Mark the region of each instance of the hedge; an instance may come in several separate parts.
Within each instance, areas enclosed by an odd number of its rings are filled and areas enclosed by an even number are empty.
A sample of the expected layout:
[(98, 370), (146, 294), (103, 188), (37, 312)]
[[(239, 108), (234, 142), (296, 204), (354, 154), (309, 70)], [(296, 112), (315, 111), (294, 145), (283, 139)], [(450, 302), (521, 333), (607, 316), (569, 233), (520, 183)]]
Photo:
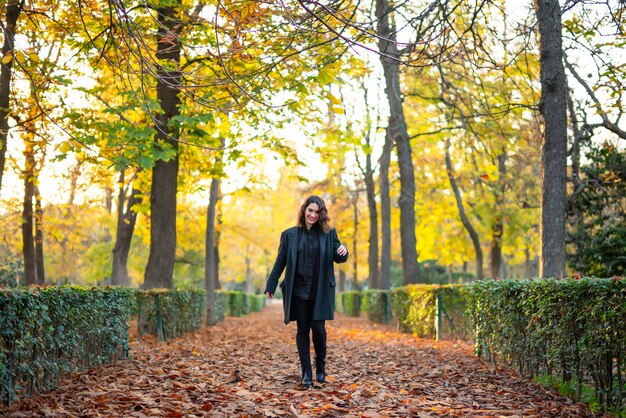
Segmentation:
[(214, 294), (214, 298), (215, 310), (214, 314), (216, 322), (220, 322), (225, 319), (228, 302), (228, 295), (226, 291), (217, 290)]
[(266, 300), (267, 300), (265, 295), (249, 294), (248, 293), (248, 298), (250, 310), (250, 312), (259, 312), (265, 306)]
[(342, 313), (348, 316), (355, 317), (360, 316), (361, 308), (361, 293), (358, 291), (348, 291), (346, 292), (340, 293)]
[(474, 324), (478, 354), (484, 354), (492, 361), (514, 366), (524, 376), (551, 375), (576, 384), (579, 400), (585, 384), (591, 384), (594, 388), (598, 399), (606, 409), (625, 410), (626, 388), (626, 302), (626, 283), (623, 278), (603, 279), (586, 279), (576, 280), (539, 279), (525, 280), (480, 281), (468, 286), (466, 298), (469, 312)]
[(462, 290), (464, 285), (444, 285), (414, 284), (391, 290), (391, 304), (394, 317), (398, 318), (398, 329), (424, 338), (467, 338), (470, 334), (468, 325), (465, 316), (465, 304)]
[(20, 397), (38, 394), (56, 387), (60, 379), (69, 376), (75, 371), (84, 370), (126, 356), (128, 349), (128, 321), (133, 310), (134, 290), (128, 288), (112, 287), (89, 288), (76, 286), (55, 287), (22, 287), (0, 290), (0, 391), (3, 401), (6, 405)]
[(160, 341), (176, 338), (188, 332), (200, 329), (205, 311), (205, 290), (154, 289), (149, 290), (136, 290), (138, 318), (139, 338), (145, 333), (156, 335)]
[(362, 292), (363, 307), (369, 320), (378, 323), (386, 323), (390, 322), (393, 316), (391, 306), (391, 296), (389, 291), (374, 289), (370, 289)]
[(240, 291), (227, 291), (227, 301), (226, 316), (232, 316), (236, 317), (243, 316), (247, 315), (250, 311), (250, 303), (249, 299), (248, 294)]

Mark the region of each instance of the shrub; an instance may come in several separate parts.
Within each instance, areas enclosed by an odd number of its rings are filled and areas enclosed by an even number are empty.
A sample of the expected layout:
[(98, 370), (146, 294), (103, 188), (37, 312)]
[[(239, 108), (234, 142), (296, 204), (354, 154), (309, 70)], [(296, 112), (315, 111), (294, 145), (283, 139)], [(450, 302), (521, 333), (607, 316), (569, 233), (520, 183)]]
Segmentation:
[(20, 288), (0, 290), (0, 371), (1, 395), (4, 403), (8, 404), (20, 396), (37, 394), (54, 388), (59, 380), (75, 371), (89, 368), (126, 356), (128, 349), (128, 322), (135, 302), (134, 291), (128, 288), (114, 287), (87, 288), (76, 286)]
[(391, 293), (388, 291), (376, 289), (369, 289), (363, 293), (363, 310), (366, 311), (368, 319), (374, 322), (381, 323), (387, 323), (392, 319), (391, 300)]
[(227, 291), (228, 299), (226, 314), (228, 316), (233, 316), (237, 317), (247, 315), (250, 311), (250, 304), (248, 294), (240, 291)]
[(573, 380), (577, 382), (577, 395), (580, 400), (585, 383), (592, 383), (600, 401), (606, 408), (623, 409), (626, 395), (623, 385), (626, 377), (626, 356), (623, 349), (626, 344), (626, 284), (623, 278), (603, 279), (586, 279), (577, 280), (562, 280), (552, 279), (488, 281), (477, 282), (468, 287), (467, 297), (468, 309), (474, 325), (478, 348), (483, 347), (483, 352), (489, 353), (492, 361), (497, 361), (514, 366), (525, 376), (534, 376), (542, 374), (553, 375), (566, 382)]
[(250, 307), (250, 312), (259, 312), (265, 305), (266, 298), (265, 295), (248, 294), (248, 298)]
[(138, 324), (140, 337), (145, 333), (156, 335), (160, 341), (176, 338), (188, 332), (197, 330), (201, 328), (205, 309), (205, 290), (154, 289), (149, 290), (136, 290), (138, 313)]
[(391, 290), (391, 301), (393, 316), (398, 318), (398, 329), (425, 338), (448, 338), (452, 337), (456, 338), (467, 337), (470, 333), (465, 318), (465, 305), (462, 291), (463, 285), (443, 285), (414, 284)]
[(348, 316), (355, 317), (360, 316), (361, 306), (361, 293), (357, 291), (349, 291), (341, 294), (342, 299), (341, 304), (343, 309), (343, 313)]

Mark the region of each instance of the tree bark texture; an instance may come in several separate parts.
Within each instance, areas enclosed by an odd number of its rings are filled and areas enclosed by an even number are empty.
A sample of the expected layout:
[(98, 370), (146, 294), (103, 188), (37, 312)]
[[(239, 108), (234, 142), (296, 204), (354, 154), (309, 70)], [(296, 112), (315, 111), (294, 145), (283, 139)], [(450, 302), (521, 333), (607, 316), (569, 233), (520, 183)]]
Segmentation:
[(215, 232), (216, 210), (217, 202), (219, 195), (219, 186), (220, 180), (217, 178), (213, 178), (210, 189), (209, 203), (207, 209), (207, 222), (205, 236), (205, 276), (206, 306), (206, 325), (211, 326), (216, 324), (215, 305), (215, 286), (216, 280), (214, 276), (216, 271), (215, 266), (217, 261), (215, 258), (216, 253), (215, 248), (215, 243), (216, 237)]
[(391, 260), (391, 209), (390, 194), (389, 171), (391, 153), (393, 146), (393, 142), (387, 128), (386, 132), (385, 141), (379, 163), (379, 175), (381, 210), (381, 250), (380, 273), (380, 288), (388, 290), (391, 286), (390, 280)]
[(404, 280), (405, 284), (416, 283), (419, 275), (419, 266), (417, 261), (416, 236), (415, 229), (416, 225), (415, 212), (415, 183), (410, 140), (405, 119), (399, 76), (399, 64), (400, 53), (395, 42), (396, 38), (395, 28), (390, 27), (389, 16), (391, 9), (388, 0), (376, 0), (377, 35), (379, 36), (379, 45), (380, 57), (384, 73), (386, 85), (385, 89), (388, 100), (390, 111), (388, 126), (389, 133), (396, 146), (400, 175), (401, 190), (398, 202), (400, 209), (400, 221), (401, 249)]
[(354, 284), (358, 283), (358, 249), (357, 251), (358, 243), (358, 233), (359, 217), (358, 208), (359, 192), (355, 191), (352, 201), (353, 209), (353, 226), (354, 224), (353, 243), (352, 257), (353, 265), (353, 282)]
[[(2, 188), (2, 180), (5, 166), (7, 145), (9, 127), (8, 120), (10, 112), (10, 100), (13, 59), (8, 64), (0, 63), (0, 193)], [(16, 23), (22, 10), (23, 2), (16, 0), (8, 0), (5, 5), (5, 22), (3, 26), (3, 34), (4, 40), (0, 59), (8, 55), (6, 54), (13, 54), (15, 38)]]
[(117, 209), (117, 220), (116, 239), (114, 247), (112, 251), (113, 255), (111, 281), (112, 285), (131, 286), (130, 278), (128, 274), (127, 262), (137, 217), (137, 213), (131, 209), (136, 204), (141, 202), (140, 192), (130, 185), (131, 191), (129, 198), (126, 200), (126, 191), (124, 186), (125, 176), (125, 171), (122, 169), (119, 180), (119, 189)]
[(483, 255), (478, 235), (468, 218), (465, 212), (462, 197), (455, 178), (451, 161), (450, 152), (449, 150), (450, 144), (449, 138), (445, 140), (445, 159), (446, 169), (449, 181), (454, 194), (461, 221), (470, 236), (475, 251), (476, 271), (476, 280), (483, 280)]
[(490, 262), (491, 278), (501, 278), (500, 272), (502, 263), (502, 243), (504, 228), (504, 214), (505, 192), (505, 184), (504, 180), (506, 173), (506, 155), (504, 151), (498, 155), (498, 162), (499, 182), (494, 186), (495, 198), (495, 206), (494, 211), (495, 215), (491, 229), (492, 235), (490, 255)]
[(559, 0), (537, 0), (536, 6), (540, 44), (541, 97), (540, 110), (544, 123), (544, 140), (542, 152), (542, 190), (541, 213), (541, 244), (540, 277), (561, 277), (565, 275), (565, 235), (567, 148), (566, 82), (563, 63), (561, 10)]
[(375, 190), (374, 171), (372, 167), (372, 162), (371, 153), (366, 154), (366, 165), (365, 182), (369, 216), (369, 242), (368, 255), (369, 277), (368, 279), (369, 287), (373, 289), (380, 288), (380, 279), (378, 263), (378, 212), (375, 197)]
[(44, 216), (42, 204), (41, 195), (37, 186), (34, 187), (35, 200), (35, 253), (37, 284), (41, 285), (45, 284), (44, 248), (43, 235), (43, 216)]
[(33, 202), (35, 187), (33, 182), (34, 160), (34, 155), (28, 151), (25, 156), (26, 160), (26, 169), (24, 173), (24, 190), (22, 220), (22, 237), (24, 265), (24, 281), (26, 285), (37, 284), (36, 263), (35, 257), (34, 224)]
[[(179, 115), (181, 75), (180, 70), (169, 70), (159, 66), (157, 85), (157, 99), (162, 111), (157, 116), (155, 146), (160, 142), (165, 142), (176, 152), (175, 156), (168, 161), (160, 160), (156, 161), (152, 171), (150, 229), (150, 252), (144, 276), (144, 288), (172, 288), (176, 243), (176, 207), (177, 177), (179, 164), (178, 143), (174, 137), (176, 133), (171, 131), (168, 125), (172, 118)], [(180, 62), (181, 43), (178, 34), (180, 23), (175, 16), (180, 7), (180, 1), (176, 1), (176, 6), (158, 8), (157, 55), (158, 60), (167, 60), (177, 66)]]
[[(222, 199), (221, 186), (221, 180), (218, 185), (216, 211), (216, 220), (217, 226), (215, 230), (214, 253), (213, 270), (215, 286), (215, 290), (221, 289), (221, 285), (219, 273), (220, 256), (219, 249), (221, 234), (222, 217), (221, 206), (219, 203)], [(225, 145), (225, 141), (221, 141), (221, 147), (223, 148)]]

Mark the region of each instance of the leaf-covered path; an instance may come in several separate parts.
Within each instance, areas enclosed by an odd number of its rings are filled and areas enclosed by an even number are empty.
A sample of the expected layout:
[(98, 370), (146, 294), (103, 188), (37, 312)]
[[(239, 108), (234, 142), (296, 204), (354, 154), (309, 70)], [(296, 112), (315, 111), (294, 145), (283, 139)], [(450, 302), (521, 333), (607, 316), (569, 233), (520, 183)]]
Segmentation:
[(130, 359), (92, 371), (76, 375), (73, 381), (65, 382), (55, 391), (14, 404), (0, 413), (12, 417), (46, 416), (107, 417), (190, 417), (199, 416), (222, 417), (280, 417), (284, 416), (349, 417), (592, 417), (588, 409), (518, 377), (509, 371), (498, 369), (471, 355), (471, 346), (465, 343), (424, 340), (394, 332), (393, 327), (373, 324), (362, 318), (349, 318), (341, 316), (327, 325), (329, 334), (328, 383), (308, 390), (299, 388), (299, 369), (294, 341), (295, 325), (283, 326), (280, 304), (276, 303), (244, 318), (229, 318), (217, 326), (174, 341), (159, 344), (151, 340), (132, 343)]

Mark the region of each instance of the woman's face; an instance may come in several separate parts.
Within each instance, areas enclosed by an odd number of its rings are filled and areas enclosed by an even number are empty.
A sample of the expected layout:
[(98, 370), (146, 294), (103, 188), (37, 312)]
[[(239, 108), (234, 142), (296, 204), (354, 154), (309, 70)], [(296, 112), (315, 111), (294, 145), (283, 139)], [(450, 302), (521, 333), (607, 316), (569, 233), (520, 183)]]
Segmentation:
[(308, 229), (310, 229), (319, 219), (319, 215), (320, 209), (319, 205), (315, 203), (311, 203), (306, 207), (305, 212), (305, 220), (307, 228)]

